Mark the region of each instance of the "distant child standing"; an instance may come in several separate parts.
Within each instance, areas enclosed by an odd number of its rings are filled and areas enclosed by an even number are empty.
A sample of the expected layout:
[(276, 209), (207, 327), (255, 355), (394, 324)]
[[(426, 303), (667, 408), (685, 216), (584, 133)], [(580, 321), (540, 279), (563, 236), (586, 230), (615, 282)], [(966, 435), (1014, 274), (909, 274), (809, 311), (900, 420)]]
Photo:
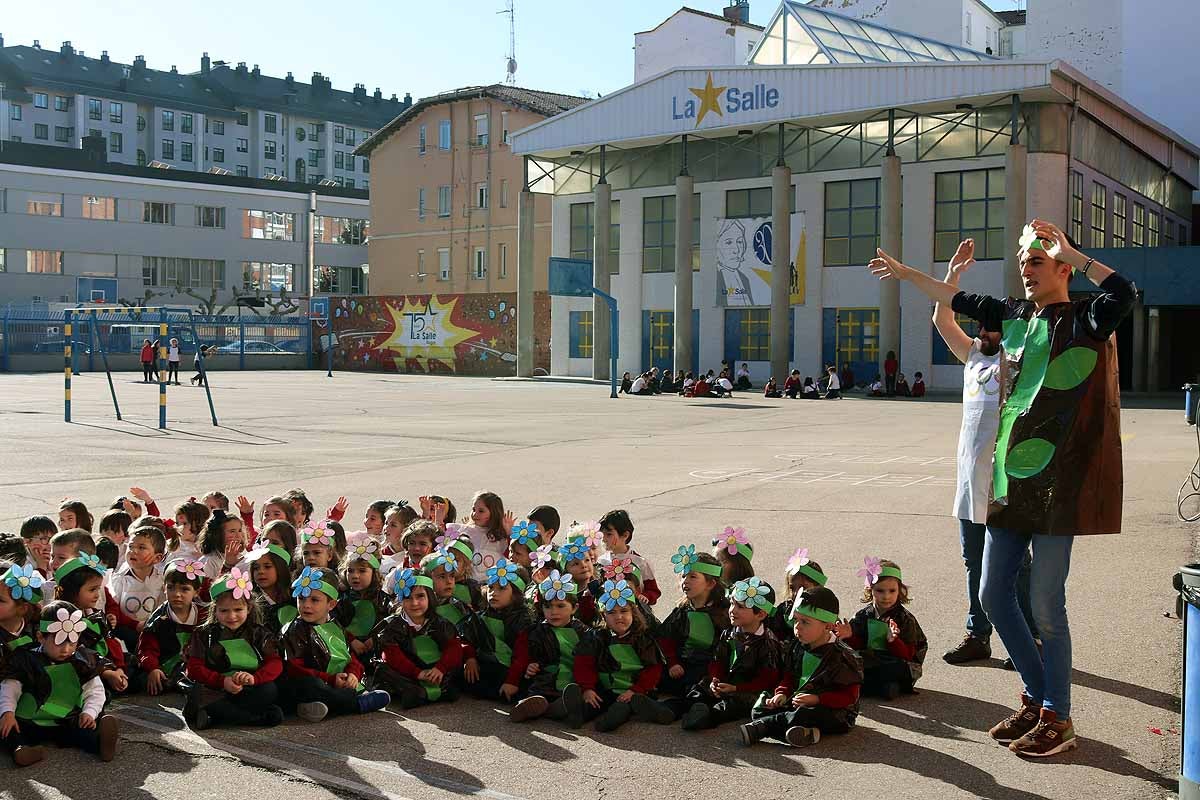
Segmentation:
[(860, 653), (864, 665), (863, 694), (893, 699), (903, 693), (911, 693), (922, 672), (922, 666), (928, 647), (926, 638), (915, 616), (903, 606), (910, 602), (909, 587), (903, 582), (900, 568), (895, 562), (867, 557), (858, 573), (864, 580), (863, 601), (867, 603), (848, 623), (842, 622), (836, 627), (837, 636)]
[(172, 337), (169, 341), (168, 352), (168, 374), (167, 381), (179, 385), (180, 346), (177, 338)]

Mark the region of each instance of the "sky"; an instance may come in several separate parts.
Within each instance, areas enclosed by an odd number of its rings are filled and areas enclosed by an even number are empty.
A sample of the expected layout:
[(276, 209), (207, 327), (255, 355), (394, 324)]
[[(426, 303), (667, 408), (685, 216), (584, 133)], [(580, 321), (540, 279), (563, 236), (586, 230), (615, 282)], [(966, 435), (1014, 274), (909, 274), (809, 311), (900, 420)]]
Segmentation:
[[(358, 0), (348, 3), (308, 0), (264, 3), (253, 0), (213, 0), (162, 6), (142, 0), (59, 0), (51, 14), (39, 2), (4, 0), (0, 28), (6, 45), (41, 43), (42, 47), (57, 49), (64, 40), (91, 57), (106, 49), (113, 60), (128, 64), (140, 53), (152, 68), (197, 72), (204, 51), (213, 59), (259, 65), (265, 74), (282, 77), (290, 70), (299, 81), (308, 82), (315, 70), (330, 78), (335, 89), (351, 90), (357, 82), (403, 98), (407, 91), (417, 98), (458, 88), (503, 81), (510, 33), (504, 0)], [(727, 0), (516, 0), (517, 83), (528, 88), (591, 96), (609, 93), (633, 82), (633, 33), (652, 28), (683, 5), (719, 14)], [(751, 21), (762, 26), (778, 7), (778, 0), (751, 0)], [(1017, 0), (988, 0), (995, 10), (1015, 9)]]

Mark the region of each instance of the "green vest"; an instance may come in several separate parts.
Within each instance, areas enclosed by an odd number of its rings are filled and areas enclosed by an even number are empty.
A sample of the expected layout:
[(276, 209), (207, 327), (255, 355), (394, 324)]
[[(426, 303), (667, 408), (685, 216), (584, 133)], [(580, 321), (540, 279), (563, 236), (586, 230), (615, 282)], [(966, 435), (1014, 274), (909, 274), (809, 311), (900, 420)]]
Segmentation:
[(558, 663), (545, 667), (547, 672), (555, 675), (555, 687), (560, 692), (573, 681), (573, 666), (575, 649), (579, 641), (579, 635), (573, 628), (569, 626), (552, 628), (558, 644), (559, 654)]
[(50, 664), (45, 669), (50, 679), (51, 685), (50, 693), (44, 702), (39, 706), (34, 696), (28, 693), (21, 694), (15, 711), (17, 717), (44, 727), (52, 727), (82, 706), (82, 686), (77, 672), (72, 663)]
[(260, 657), (254, 647), (242, 637), (230, 639), (216, 642), (224, 651), (228, 657), (230, 669), (222, 674), (228, 677), (237, 672), (254, 672), (260, 667), (261, 663)]
[(887, 637), (889, 633), (889, 627), (886, 621), (873, 618), (867, 618), (867, 649), (878, 651), (886, 651), (888, 648), (887, 641)]
[(688, 623), (688, 631), (685, 646), (693, 650), (710, 651), (715, 638), (715, 629), (710, 615), (706, 612), (690, 611), (687, 613)]
[(377, 612), (373, 602), (366, 599), (360, 599), (354, 603), (354, 616), (346, 629), (357, 639), (366, 639), (377, 623)]
[(19, 649), (33, 644), (33, 641), (31, 637), (27, 635), (22, 635), (22, 636), (15, 638), (7, 643), (7, 649), (14, 652)]
[(470, 590), (467, 584), (463, 583), (456, 583), (453, 590), (453, 596), (465, 604), (469, 607), (472, 607), (472, 599)]
[(86, 620), (85, 622), (87, 629), (97, 637), (97, 642), (95, 648), (95, 652), (104, 659), (109, 655), (109, 649), (106, 638), (103, 635), (99, 624), (91, 620)]
[(448, 621), (457, 628), (464, 618), (463, 612), (455, 605), (449, 602), (445, 602), (438, 605), (436, 609), (437, 614)]
[(295, 605), (289, 604), (281, 604), (276, 611), (276, 617), (280, 624), (281, 630), (298, 617), (298, 609)]
[[(441, 659), (441, 649), (433, 638), (427, 635), (420, 635), (412, 638), (412, 647), (417, 659), (418, 665), (422, 670), (434, 667)], [(421, 680), (420, 685), (424, 688), (428, 700), (435, 703), (442, 695), (442, 686)]]
[(494, 640), (494, 653), (498, 662), (506, 667), (511, 665), (513, 652), (511, 648), (505, 639), (505, 627), (502, 620), (489, 615), (484, 615), (483, 620), (488, 630), (492, 635)]
[(632, 687), (637, 675), (644, 667), (634, 647), (624, 644), (613, 644), (608, 646), (608, 653), (619, 663), (615, 672), (601, 673), (599, 677), (601, 686), (615, 692), (624, 692)]
[(190, 631), (181, 631), (177, 630), (176, 635), (180, 648), (179, 652), (165, 660), (160, 665), (161, 670), (169, 676), (179, 667), (182, 662), (183, 656), (189, 646), (191, 633)]

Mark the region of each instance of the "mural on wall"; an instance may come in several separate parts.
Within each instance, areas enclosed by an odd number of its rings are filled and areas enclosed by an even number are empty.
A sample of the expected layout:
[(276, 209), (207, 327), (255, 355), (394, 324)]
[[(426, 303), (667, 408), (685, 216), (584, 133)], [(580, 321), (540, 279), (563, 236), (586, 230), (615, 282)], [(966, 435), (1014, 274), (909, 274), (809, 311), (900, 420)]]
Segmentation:
[[(716, 243), (713, 248), (718, 276), (716, 287), (716, 305), (730, 307), (769, 306), (771, 302), (771, 279), (772, 219), (768, 217), (755, 218), (718, 218)], [(805, 301), (805, 263), (806, 243), (805, 216), (802, 211), (790, 215), (792, 247), (790, 305), (803, 305)]]
[[(330, 303), (335, 338), (334, 363), (336, 368), (422, 374), (457, 374), (481, 376), (515, 375), (516, 363), (516, 293), (491, 293), (487, 294), (428, 294), (424, 295), (332, 297)], [(535, 366), (549, 370), (550, 297), (544, 292), (535, 293)]]

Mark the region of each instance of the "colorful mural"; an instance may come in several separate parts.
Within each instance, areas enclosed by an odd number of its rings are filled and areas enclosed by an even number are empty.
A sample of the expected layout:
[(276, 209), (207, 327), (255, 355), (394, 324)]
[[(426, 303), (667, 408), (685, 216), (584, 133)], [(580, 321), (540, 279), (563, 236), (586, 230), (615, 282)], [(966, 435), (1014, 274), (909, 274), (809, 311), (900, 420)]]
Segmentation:
[[(516, 374), (516, 293), (492, 293), (488, 294), (444, 294), (399, 296), (333, 297), (330, 302), (336, 345), (334, 351), (334, 368), (385, 372), (503, 376)], [(548, 293), (538, 292), (534, 297), (535, 366), (549, 370), (550, 303)]]

